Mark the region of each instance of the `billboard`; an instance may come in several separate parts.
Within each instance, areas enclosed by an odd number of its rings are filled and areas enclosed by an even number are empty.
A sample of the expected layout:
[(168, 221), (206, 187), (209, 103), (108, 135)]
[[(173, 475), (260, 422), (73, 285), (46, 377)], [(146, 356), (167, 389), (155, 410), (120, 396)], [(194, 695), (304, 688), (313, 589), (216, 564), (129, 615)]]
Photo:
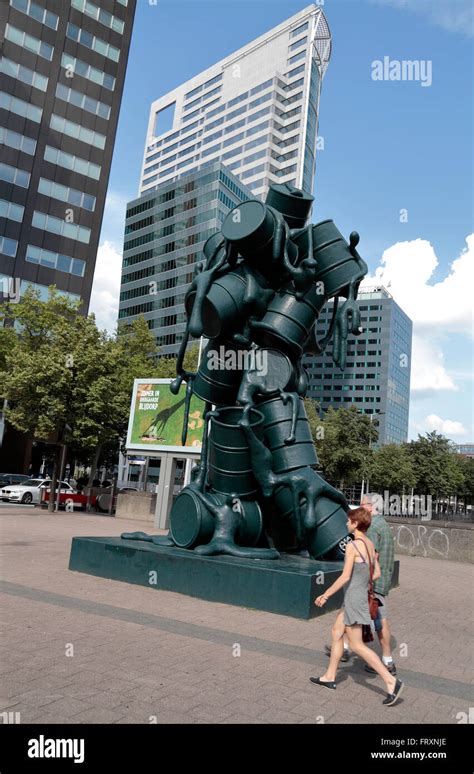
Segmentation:
[(190, 405), (186, 446), (182, 446), (181, 442), (184, 414), (186, 384), (181, 385), (178, 395), (172, 394), (170, 390), (171, 379), (158, 379), (135, 379), (133, 390), (126, 445), (127, 449), (176, 452), (193, 452), (200, 453), (204, 426), (203, 415), (205, 404), (193, 394)]

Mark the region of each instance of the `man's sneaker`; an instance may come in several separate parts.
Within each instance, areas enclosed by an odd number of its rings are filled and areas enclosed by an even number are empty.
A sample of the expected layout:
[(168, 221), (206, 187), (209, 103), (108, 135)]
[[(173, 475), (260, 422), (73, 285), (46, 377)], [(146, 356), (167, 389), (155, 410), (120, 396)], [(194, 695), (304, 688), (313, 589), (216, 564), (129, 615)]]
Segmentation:
[[(343, 654), (341, 658), (341, 662), (345, 662), (349, 661), (351, 654), (349, 649), (348, 648), (344, 648), (343, 650)], [(331, 646), (327, 645), (325, 645), (325, 652), (328, 657), (332, 656), (331, 655)]]
[[(388, 665), (384, 664), (390, 673), (396, 677), (397, 673), (396, 667), (394, 662), (393, 661)], [(370, 673), (371, 674), (377, 674), (376, 671), (367, 664), (366, 664), (364, 668), (366, 672)]]
[(386, 698), (382, 701), (383, 705), (390, 706), (394, 705), (398, 700), (402, 692), (404, 685), (404, 683), (397, 679), (396, 682), (393, 693), (387, 693)]

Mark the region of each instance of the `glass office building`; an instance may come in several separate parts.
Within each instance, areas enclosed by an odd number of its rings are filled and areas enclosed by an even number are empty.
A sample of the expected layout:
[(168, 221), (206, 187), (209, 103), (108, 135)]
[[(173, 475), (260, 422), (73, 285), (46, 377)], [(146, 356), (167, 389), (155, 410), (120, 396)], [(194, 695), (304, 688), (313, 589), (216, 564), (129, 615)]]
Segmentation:
[(202, 258), (201, 253), (204, 242), (219, 229), (227, 212), (240, 202), (251, 196), (249, 190), (218, 161), (177, 181), (163, 184), (155, 191), (130, 202), (127, 207), (119, 313), (119, 322), (130, 322), (136, 315), (143, 315), (155, 336), (162, 355), (177, 354), (185, 329), (184, 299), (186, 288), (193, 279), (195, 263)]
[[(332, 362), (331, 344), (325, 353), (316, 357), (306, 357), (305, 364), (309, 378), (308, 397), (318, 401), (322, 414), (331, 406), (336, 409), (353, 405), (361, 412), (370, 415), (377, 415), (379, 437), (376, 445), (406, 442), (408, 435), (409, 403), (412, 337), (412, 322), (384, 287), (361, 288), (357, 303), (361, 313), (362, 332), (358, 337), (349, 336), (346, 367), (344, 373)], [(331, 318), (333, 305), (331, 301), (323, 310), (317, 324), (318, 338), (322, 338)]]
[(60, 291), (83, 301), (82, 311), (87, 312), (89, 301), (132, 29), (136, 0), (3, 0), (0, 4), (0, 27), (2, 31), (0, 106), (0, 294), (18, 297), (30, 284), (46, 299), (48, 285), (55, 284)]

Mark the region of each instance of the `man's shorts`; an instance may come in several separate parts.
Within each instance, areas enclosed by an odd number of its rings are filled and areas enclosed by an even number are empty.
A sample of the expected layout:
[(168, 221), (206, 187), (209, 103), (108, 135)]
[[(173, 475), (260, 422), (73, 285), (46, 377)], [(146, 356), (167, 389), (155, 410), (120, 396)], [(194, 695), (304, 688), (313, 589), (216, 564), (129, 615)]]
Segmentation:
[(382, 604), (378, 607), (379, 615), (379, 619), (388, 619), (387, 602), (387, 597), (376, 592), (375, 591), (374, 595)]

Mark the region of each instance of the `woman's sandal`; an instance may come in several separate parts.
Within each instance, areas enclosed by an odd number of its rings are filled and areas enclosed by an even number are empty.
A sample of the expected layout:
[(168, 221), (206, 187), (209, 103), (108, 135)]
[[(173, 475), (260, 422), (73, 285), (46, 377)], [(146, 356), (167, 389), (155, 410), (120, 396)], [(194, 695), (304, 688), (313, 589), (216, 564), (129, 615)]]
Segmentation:
[(336, 682), (332, 681), (322, 681), (321, 678), (317, 677), (310, 677), (310, 681), (314, 683), (328, 688), (334, 690), (336, 689)]

